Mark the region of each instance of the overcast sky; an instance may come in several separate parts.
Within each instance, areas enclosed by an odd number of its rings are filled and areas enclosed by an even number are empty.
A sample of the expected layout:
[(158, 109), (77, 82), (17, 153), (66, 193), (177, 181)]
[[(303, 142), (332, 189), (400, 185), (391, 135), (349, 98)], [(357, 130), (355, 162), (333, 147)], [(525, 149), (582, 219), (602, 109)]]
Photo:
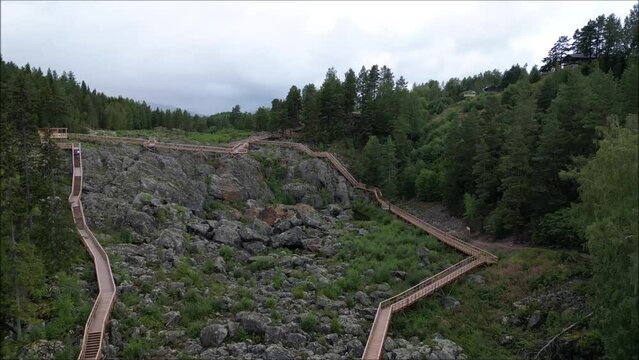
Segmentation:
[(269, 105), (273, 98), (284, 98), (291, 85), (303, 86), (309, 82), (320, 86), (328, 67), (335, 67), (340, 75), (352, 67), (357, 74), (362, 65), (384, 64), (390, 67), (397, 78), (402, 74), (410, 84), (472, 75), (496, 68), (502, 71), (514, 64), (537, 65), (560, 35), (572, 36), (574, 30), (598, 15), (614, 13), (623, 20), (633, 6), (634, 1), (616, 2), (417, 2), (178, 2), (1, 2), (1, 52), (4, 60), (58, 71), (71, 70), (91, 87), (113, 96), (119, 95), (149, 102), (175, 106), (205, 115), (227, 110), (239, 103), (244, 111), (254, 111), (258, 106)]

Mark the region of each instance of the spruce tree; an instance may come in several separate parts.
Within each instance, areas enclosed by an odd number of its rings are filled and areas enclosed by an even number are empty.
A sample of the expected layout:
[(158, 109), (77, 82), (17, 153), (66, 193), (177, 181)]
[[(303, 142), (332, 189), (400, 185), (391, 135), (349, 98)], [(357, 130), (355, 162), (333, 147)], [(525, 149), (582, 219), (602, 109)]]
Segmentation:
[(629, 359), (639, 354), (639, 315), (638, 242), (639, 234), (637, 220), (639, 216), (638, 203), (638, 156), (639, 152), (636, 129), (614, 129), (607, 138), (602, 141), (596, 155), (580, 172), (578, 178), (581, 203), (578, 207), (584, 224), (588, 248), (592, 256), (593, 268), (593, 288), (592, 300), (594, 308), (595, 325), (604, 343), (607, 357), (613, 359)]
[(385, 143), (381, 147), (381, 153), (379, 154), (380, 168), (380, 174), (381, 180), (379, 185), (386, 197), (393, 198), (397, 195), (397, 163), (395, 146), (391, 137), (388, 137)]
[(301, 109), (301, 96), (300, 91), (297, 87), (293, 85), (290, 89), (288, 93), (285, 101), (286, 111), (286, 121), (283, 128), (292, 128), (298, 125), (300, 117)]
[(382, 179), (382, 169), (380, 160), (380, 156), (383, 150), (381, 144), (376, 136), (371, 136), (363, 149), (363, 164), (362, 168), (364, 172), (363, 177), (364, 182), (371, 184), (379, 184)]

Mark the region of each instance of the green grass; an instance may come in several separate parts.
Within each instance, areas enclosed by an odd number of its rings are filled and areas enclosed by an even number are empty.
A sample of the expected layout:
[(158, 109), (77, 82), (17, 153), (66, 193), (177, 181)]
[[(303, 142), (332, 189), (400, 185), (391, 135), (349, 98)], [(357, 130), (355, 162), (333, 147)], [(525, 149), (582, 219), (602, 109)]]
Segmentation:
[[(366, 290), (367, 286), (386, 282), (390, 284), (394, 292), (402, 291), (439, 271), (448, 265), (453, 264), (461, 260), (463, 256), (450, 249), (437, 240), (414, 228), (398, 220), (388, 213), (369, 202), (354, 202), (353, 206), (355, 222), (358, 226), (366, 229), (370, 232), (365, 236), (359, 236), (350, 232), (341, 237), (342, 247), (334, 260), (335, 264), (344, 263), (349, 263), (348, 271), (334, 283), (320, 286), (318, 292), (330, 298), (334, 298), (339, 294), (351, 294), (360, 290)], [(431, 262), (429, 266), (423, 266), (416, 252), (418, 247), (426, 247), (431, 250), (430, 258)], [(405, 271), (408, 275), (405, 280), (399, 280), (392, 277), (391, 273), (398, 270)], [(367, 277), (361, 275), (369, 269), (373, 269), (373, 276)]]
[(265, 307), (269, 309), (274, 309), (276, 307), (277, 303), (277, 301), (273, 298), (268, 298), (265, 302)]
[(211, 295), (205, 296), (190, 288), (187, 292), (180, 311), (182, 318), (182, 322), (186, 324), (209, 317), (211, 317), (218, 312), (222, 312), (224, 308), (224, 304), (222, 300), (216, 296)]
[(334, 333), (340, 334), (342, 329), (341, 328), (341, 323), (339, 322), (339, 318), (335, 316), (336, 317), (331, 317), (331, 321), (330, 326), (331, 332)]
[(188, 132), (176, 129), (169, 130), (161, 128), (157, 128), (152, 130), (120, 130), (116, 131), (117, 136), (151, 138), (155, 138), (161, 141), (173, 142), (196, 143), (205, 143), (216, 144), (225, 143), (249, 137), (253, 134), (251, 131), (241, 130), (230, 128), (225, 128), (212, 132)]
[(318, 330), (319, 320), (317, 316), (313, 312), (309, 313), (303, 317), (300, 323), (300, 327), (306, 332), (311, 332), (309, 333), (315, 332)]
[(227, 263), (232, 262), (235, 256), (235, 250), (231, 247), (227, 245), (223, 245), (219, 250), (219, 254)]
[[(507, 359), (518, 358), (521, 353), (539, 350), (539, 339), (549, 338), (571, 323), (578, 320), (582, 314), (563, 314), (553, 311), (549, 312), (542, 328), (533, 331), (527, 330), (525, 326), (501, 326), (501, 316), (514, 311), (512, 303), (535, 293), (549, 291), (551, 286), (556, 286), (572, 278), (581, 278), (588, 275), (588, 260), (576, 252), (556, 251), (544, 249), (526, 249), (507, 253), (499, 253), (500, 259), (496, 265), (481, 269), (479, 273), (485, 277), (485, 284), (468, 284), (460, 280), (444, 288), (442, 293), (452, 296), (460, 301), (460, 306), (450, 311), (443, 309), (440, 296), (434, 296), (423, 299), (408, 310), (394, 315), (390, 330), (394, 334), (406, 337), (416, 336), (422, 339), (432, 339), (436, 332), (462, 346), (470, 359)], [(502, 346), (498, 340), (505, 335), (514, 336), (514, 342), (511, 348)], [(523, 315), (525, 317), (535, 309), (531, 308)], [(581, 292), (588, 290), (575, 287), (576, 291)]]
[(102, 245), (123, 244), (128, 243), (133, 243), (133, 235), (131, 231), (127, 229), (123, 229), (118, 232), (109, 235), (102, 239), (99, 240)]
[(273, 279), (273, 285), (274, 289), (278, 290), (282, 288), (284, 279), (284, 274), (280, 271), (278, 270)]
[(302, 299), (306, 296), (305, 295), (304, 287), (303, 283), (292, 288), (292, 293), (294, 298), (297, 299)]
[(124, 348), (122, 352), (123, 358), (127, 360), (140, 359), (149, 350), (148, 343), (143, 340), (132, 340), (126, 342)]
[(274, 258), (271, 256), (255, 256), (250, 259), (252, 261), (248, 266), (249, 270), (254, 273), (256, 272), (265, 270), (270, 268), (274, 266)]
[(140, 318), (139, 322), (149, 329), (157, 331), (164, 329), (164, 323), (163, 310), (160, 305), (155, 304), (146, 307), (142, 309)]
[(252, 291), (247, 288), (240, 288), (238, 295), (240, 299), (238, 302), (234, 303), (231, 308), (231, 312), (236, 313), (243, 311), (247, 311), (255, 309), (255, 303)]

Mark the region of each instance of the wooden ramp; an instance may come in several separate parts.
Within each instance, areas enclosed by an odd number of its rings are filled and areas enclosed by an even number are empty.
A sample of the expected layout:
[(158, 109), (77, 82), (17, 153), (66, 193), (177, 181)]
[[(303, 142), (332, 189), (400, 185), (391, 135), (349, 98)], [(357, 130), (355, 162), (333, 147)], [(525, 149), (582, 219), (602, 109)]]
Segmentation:
[(83, 174), (80, 144), (71, 144), (73, 166), (72, 191), (69, 198), (74, 222), (84, 244), (92, 258), (94, 263), (99, 291), (95, 302), (86, 324), (79, 359), (97, 359), (101, 357), (102, 344), (111, 309), (115, 301), (116, 289), (108, 257), (106, 253), (86, 224), (81, 199)]
[(454, 281), (461, 276), (479, 266), (485, 263), (484, 259), (469, 257), (460, 262), (425, 280), (411, 288), (380, 303), (369, 336), (362, 358), (367, 360), (374, 359), (380, 359), (383, 351), (384, 341), (386, 337), (392, 314), (402, 310), (412, 305), (424, 297), (429, 295), (446, 285)]

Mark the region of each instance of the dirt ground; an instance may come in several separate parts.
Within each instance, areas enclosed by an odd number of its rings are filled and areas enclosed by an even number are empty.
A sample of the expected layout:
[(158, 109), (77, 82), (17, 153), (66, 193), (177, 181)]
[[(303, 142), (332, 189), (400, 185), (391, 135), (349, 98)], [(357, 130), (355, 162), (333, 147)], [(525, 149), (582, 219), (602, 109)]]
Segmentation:
[(490, 235), (477, 232), (471, 233), (468, 228), (464, 220), (456, 217), (452, 215), (448, 212), (443, 204), (434, 202), (424, 202), (413, 199), (404, 201), (397, 204), (421, 219), (445, 231), (449, 232), (474, 245), (489, 251), (495, 249), (505, 250), (524, 249), (532, 248), (524, 244), (516, 243), (514, 235), (497, 241)]

